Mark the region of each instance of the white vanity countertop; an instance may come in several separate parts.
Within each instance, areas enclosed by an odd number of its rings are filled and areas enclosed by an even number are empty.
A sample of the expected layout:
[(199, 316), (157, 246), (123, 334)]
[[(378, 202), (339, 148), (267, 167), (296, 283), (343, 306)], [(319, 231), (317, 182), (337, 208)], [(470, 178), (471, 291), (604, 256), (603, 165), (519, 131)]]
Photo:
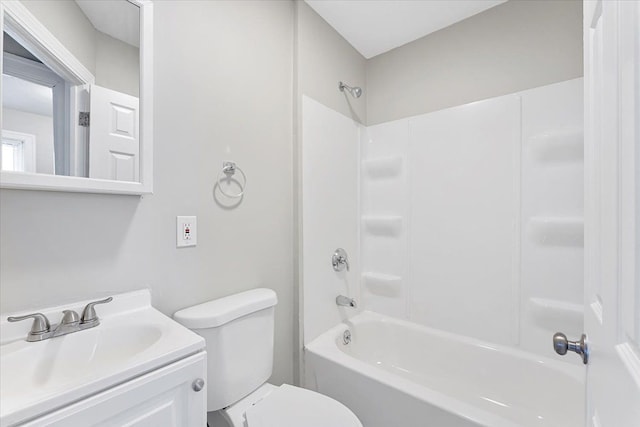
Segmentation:
[[(97, 327), (39, 342), (25, 342), (33, 320), (11, 323), (5, 319), (10, 315), (22, 315), (28, 312), (3, 314), (0, 323), (0, 423), (3, 427), (26, 421), (168, 364), (205, 349), (204, 339), (153, 308), (150, 303), (150, 293), (146, 290), (114, 295), (112, 303), (95, 306), (101, 322)], [(39, 310), (49, 318), (52, 325), (60, 321), (63, 309), (71, 309), (80, 313), (89, 300), (63, 306)]]

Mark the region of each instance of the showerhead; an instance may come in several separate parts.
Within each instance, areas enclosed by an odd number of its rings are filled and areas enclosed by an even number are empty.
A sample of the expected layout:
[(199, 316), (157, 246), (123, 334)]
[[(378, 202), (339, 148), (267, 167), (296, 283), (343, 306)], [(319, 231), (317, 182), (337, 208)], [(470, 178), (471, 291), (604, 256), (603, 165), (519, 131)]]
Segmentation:
[(339, 90), (343, 92), (345, 91), (345, 89), (355, 98), (359, 98), (362, 94), (363, 90), (359, 87), (352, 87), (347, 85), (342, 82), (339, 82)]

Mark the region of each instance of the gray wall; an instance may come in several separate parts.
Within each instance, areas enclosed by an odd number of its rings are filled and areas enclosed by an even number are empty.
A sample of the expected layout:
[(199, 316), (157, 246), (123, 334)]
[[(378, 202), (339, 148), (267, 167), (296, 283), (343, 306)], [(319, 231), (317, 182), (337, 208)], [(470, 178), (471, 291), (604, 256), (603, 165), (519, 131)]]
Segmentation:
[(367, 121), (370, 125), (438, 110), (445, 108), (583, 76), (582, 49), (582, 2), (578, 0), (530, 1), (512, 0), (503, 4), (369, 60), (367, 64)]
[(139, 97), (139, 89), (140, 61), (139, 56), (140, 52), (138, 48), (127, 44), (108, 35), (96, 30), (96, 53), (95, 64), (96, 72), (95, 76), (97, 85), (108, 88), (137, 97)]
[[(290, 2), (240, 1), (154, 2), (155, 18), (154, 195), (140, 197), (0, 190), (0, 311), (4, 312), (148, 287), (152, 292), (154, 305), (168, 315), (184, 307), (258, 286), (272, 287), (278, 293), (279, 303), (276, 310), (276, 345), (274, 382), (291, 381), (293, 374), (293, 347), (292, 106), (293, 8)], [(244, 201), (235, 209), (222, 208), (212, 196), (216, 175), (224, 159), (235, 160), (246, 173), (249, 181)], [(179, 249), (175, 246), (176, 215), (198, 215), (198, 247)]]
[(362, 123), (367, 123), (367, 93), (366, 90), (360, 99), (354, 99), (349, 94), (338, 91), (338, 82), (342, 81), (352, 86), (358, 86), (365, 87), (367, 60), (361, 55), (321, 17), (303, 1), (297, 1), (297, 70), (299, 93), (312, 97), (323, 104), (337, 111)]

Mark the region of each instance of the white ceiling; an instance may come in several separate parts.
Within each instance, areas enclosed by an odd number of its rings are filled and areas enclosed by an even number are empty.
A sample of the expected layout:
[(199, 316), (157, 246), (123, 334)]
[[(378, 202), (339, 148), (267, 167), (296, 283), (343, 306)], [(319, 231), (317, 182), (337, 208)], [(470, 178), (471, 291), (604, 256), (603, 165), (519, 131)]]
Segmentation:
[(132, 46), (139, 47), (140, 18), (139, 13), (139, 8), (126, 0), (76, 0), (76, 2), (93, 25), (95, 29)]
[(304, 0), (356, 49), (366, 58), (370, 58), (412, 41), (505, 2), (507, 0)]

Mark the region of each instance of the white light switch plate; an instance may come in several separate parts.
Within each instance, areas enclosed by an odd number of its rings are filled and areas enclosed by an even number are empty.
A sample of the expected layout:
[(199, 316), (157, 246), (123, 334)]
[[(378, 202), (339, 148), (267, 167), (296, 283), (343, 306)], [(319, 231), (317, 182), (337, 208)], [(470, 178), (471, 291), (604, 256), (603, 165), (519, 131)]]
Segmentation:
[(196, 216), (177, 216), (176, 230), (177, 248), (184, 247), (196, 246), (197, 242), (197, 220)]

